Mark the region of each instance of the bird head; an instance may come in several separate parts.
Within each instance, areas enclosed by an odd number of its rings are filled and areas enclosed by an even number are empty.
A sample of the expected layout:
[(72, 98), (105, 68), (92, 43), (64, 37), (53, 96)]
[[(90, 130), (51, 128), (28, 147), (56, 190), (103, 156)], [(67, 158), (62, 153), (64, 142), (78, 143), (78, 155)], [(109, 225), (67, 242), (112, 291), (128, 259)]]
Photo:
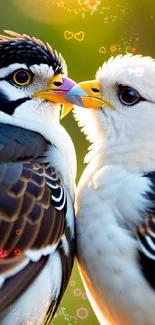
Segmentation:
[[(111, 148), (111, 154), (113, 157), (110, 161), (118, 160), (116, 156), (119, 156), (118, 163), (122, 163), (124, 157), (128, 157), (129, 161), (140, 159), (144, 162), (149, 160), (148, 166), (154, 166), (155, 162), (155, 62), (152, 58), (129, 54), (124, 56), (120, 55), (114, 58), (113, 57), (99, 69), (96, 75), (96, 79), (91, 81), (82, 82), (75, 86), (68, 92), (67, 97), (72, 103), (82, 107), (76, 107), (75, 116), (90, 141), (99, 143), (104, 139), (108, 148)], [(131, 156), (129, 160), (129, 152)]]
[(65, 62), (61, 55), (51, 48), (49, 44), (45, 44), (36, 38), (18, 34), (7, 30), (8, 36), (0, 35), (0, 121), (6, 123), (18, 125), (29, 128), (30, 122), (35, 123), (49, 123), (54, 120), (58, 121), (60, 110), (60, 104), (66, 104), (69, 102), (66, 98), (67, 91), (76, 83), (67, 77), (67, 70)]
[(74, 182), (76, 175), (76, 156), (73, 144), (68, 134), (59, 122), (59, 117), (61, 108), (61, 104), (68, 105), (68, 101), (66, 97), (67, 93), (76, 83), (67, 77), (67, 69), (66, 64), (62, 56), (52, 49), (48, 43), (45, 44), (41, 41), (33, 37), (32, 38), (25, 34), (21, 35), (10, 31), (5, 31), (8, 35), (0, 35), (0, 123), (8, 124), (33, 131), (42, 135), (50, 144), (48, 150), (44, 154), (44, 160), (52, 165), (62, 177), (67, 188), (73, 193), (74, 191)]

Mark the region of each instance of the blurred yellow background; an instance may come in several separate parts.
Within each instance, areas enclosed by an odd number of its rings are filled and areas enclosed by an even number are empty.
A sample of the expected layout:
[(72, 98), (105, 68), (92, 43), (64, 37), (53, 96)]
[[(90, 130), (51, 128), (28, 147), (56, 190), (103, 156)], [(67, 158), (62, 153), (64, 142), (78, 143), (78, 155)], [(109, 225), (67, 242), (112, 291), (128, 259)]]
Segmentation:
[[(24, 33), (39, 38), (43, 41), (47, 41), (63, 55), (67, 63), (68, 67), (69, 77), (78, 82), (87, 79), (94, 79), (96, 71), (111, 55), (116, 55), (129, 52), (155, 57), (154, 30), (155, 32), (155, 3), (151, 0), (86, 0), (0, 0), (0, 32), (2, 33), (4, 29), (10, 29), (20, 33)], [(98, 325), (98, 322), (89, 304), (76, 266), (75, 267), (67, 291), (56, 315), (52, 323), (54, 325)], [(83, 159), (86, 153), (88, 145), (73, 119), (71, 112), (68, 117), (63, 120), (62, 123), (72, 137), (77, 153), (78, 169), (77, 182), (84, 168)]]

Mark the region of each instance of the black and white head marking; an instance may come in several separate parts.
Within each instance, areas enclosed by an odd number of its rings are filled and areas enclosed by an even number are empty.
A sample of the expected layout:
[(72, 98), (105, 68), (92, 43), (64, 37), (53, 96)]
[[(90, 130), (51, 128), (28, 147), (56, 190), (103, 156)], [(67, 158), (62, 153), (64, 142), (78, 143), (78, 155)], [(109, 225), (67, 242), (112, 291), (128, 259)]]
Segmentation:
[[(15, 116), (21, 119), (25, 119), (25, 111), (28, 118), (29, 113), (33, 120), (33, 114), (37, 115), (37, 117), (47, 111), (47, 121), (51, 116), (51, 112), (49, 112), (49, 106), (53, 105), (55, 107), (53, 103), (46, 102), (45, 100), (33, 98), (33, 95), (45, 88), (46, 90), (49, 80), (54, 76), (60, 74), (67, 74), (66, 65), (61, 55), (51, 48), (49, 44), (45, 44), (37, 39), (26, 35), (22, 35), (9, 31), (7, 36), (0, 35), (0, 114), (4, 112), (5, 118), (3, 115), (4, 122), (9, 123), (9, 119), (6, 115)], [(40, 104), (44, 103), (41, 111)], [(15, 80), (15, 74), (19, 78)], [(26, 78), (30, 78), (28, 83)], [(54, 110), (52, 114), (57, 114)], [(21, 83), (14, 82), (19, 80)], [(35, 121), (36, 117), (34, 117)]]

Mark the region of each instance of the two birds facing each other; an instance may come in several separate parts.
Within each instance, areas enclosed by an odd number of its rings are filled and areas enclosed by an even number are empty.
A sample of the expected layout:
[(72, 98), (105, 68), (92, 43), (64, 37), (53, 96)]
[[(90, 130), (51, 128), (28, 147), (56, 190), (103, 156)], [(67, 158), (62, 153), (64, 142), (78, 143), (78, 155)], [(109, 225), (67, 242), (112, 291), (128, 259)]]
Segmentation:
[[(66, 64), (62, 57), (47, 44), (28, 36), (9, 32), (9, 36), (0, 36), (0, 222), (0, 287), (0, 325), (26, 325), (27, 319), (32, 320), (33, 324), (50, 324), (68, 283), (72, 269), (76, 243), (79, 268), (91, 304), (101, 324), (132, 325), (154, 325), (155, 321), (155, 175), (155, 134), (154, 130), (155, 110), (155, 63), (151, 58), (129, 55), (112, 58), (99, 69), (96, 80), (77, 84), (67, 77)], [(75, 231), (74, 210), (76, 165), (76, 158), (73, 144), (68, 134), (59, 123), (60, 104), (64, 104), (64, 115), (75, 104), (75, 116), (87, 137), (93, 144), (86, 158), (87, 166), (81, 178), (76, 195), (76, 235)]]

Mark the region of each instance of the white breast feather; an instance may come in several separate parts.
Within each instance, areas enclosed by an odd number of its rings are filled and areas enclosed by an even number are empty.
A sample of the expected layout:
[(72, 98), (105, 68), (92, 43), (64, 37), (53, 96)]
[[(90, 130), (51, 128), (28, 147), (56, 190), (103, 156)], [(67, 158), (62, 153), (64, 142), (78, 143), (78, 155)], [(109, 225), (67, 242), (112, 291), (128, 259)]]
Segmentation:
[[(76, 204), (77, 224), (77, 253), (82, 273), (89, 274), (89, 282), (85, 277), (85, 283), (92, 298), (92, 307), (96, 308), (93, 301), (94, 291), (103, 306), (97, 305), (102, 315), (104, 308), (107, 308), (117, 325), (154, 325), (154, 316), (155, 298), (154, 291), (149, 287), (140, 270), (136, 254), (138, 246), (137, 241), (133, 236), (136, 231), (136, 226), (141, 218), (138, 211), (143, 211), (149, 206), (149, 202), (141, 195), (150, 189), (150, 182), (146, 177), (128, 172), (121, 167), (106, 166), (87, 179), (84, 176), (79, 186)], [(104, 315), (99, 317), (101, 324), (104, 324)]]

